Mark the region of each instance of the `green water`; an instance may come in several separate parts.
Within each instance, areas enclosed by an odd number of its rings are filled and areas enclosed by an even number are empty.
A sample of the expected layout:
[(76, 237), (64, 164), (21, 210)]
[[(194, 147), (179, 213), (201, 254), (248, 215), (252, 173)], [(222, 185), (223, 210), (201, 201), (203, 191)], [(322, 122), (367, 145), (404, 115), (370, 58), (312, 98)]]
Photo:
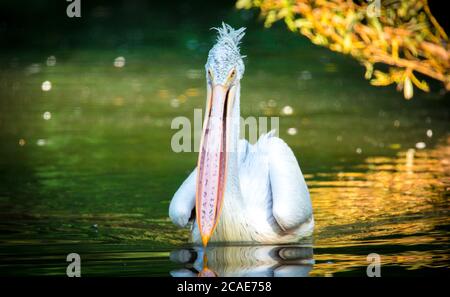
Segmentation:
[[(194, 41), (181, 46), (137, 47), (113, 50), (86, 48), (58, 50), (5, 51), (0, 53), (0, 156), (0, 275), (65, 275), (68, 253), (80, 253), (82, 276), (167, 276), (184, 270), (195, 274), (200, 268), (194, 262), (201, 253), (189, 244), (189, 230), (175, 228), (166, 216), (171, 196), (196, 164), (196, 153), (173, 153), (170, 144), (172, 135), (171, 122), (177, 116), (193, 117), (193, 108), (203, 108), (205, 95), (203, 67), (210, 41), (206, 39), (199, 48)], [(449, 216), (450, 158), (449, 101), (436, 83), (431, 93), (418, 93), (408, 102), (393, 87), (373, 88), (363, 78), (363, 68), (351, 59), (311, 45), (303, 40), (283, 47), (289, 33), (280, 37), (277, 44), (263, 46), (250, 33), (243, 50), (246, 55), (246, 72), (242, 82), (241, 109), (244, 116), (280, 116), (280, 136), (291, 146), (299, 160), (311, 192), (316, 220), (315, 237), (297, 247), (216, 247), (211, 250), (209, 268), (219, 275), (243, 275), (262, 268), (264, 275), (271, 275), (288, 260), (299, 266), (292, 274), (317, 276), (366, 275), (367, 255), (374, 252), (381, 256), (381, 275), (415, 275), (448, 274), (449, 254)], [(125, 57), (125, 67), (113, 67), (117, 56)], [(285, 249), (294, 250), (294, 259), (283, 257)], [(287, 105), (292, 107), (293, 115), (283, 115), (282, 110)], [(54, 66), (47, 66), (47, 58), (53, 55), (57, 58)], [(42, 91), (44, 81), (51, 82), (51, 90)], [(262, 254), (268, 257), (260, 261), (250, 260)], [(416, 149), (418, 142), (424, 142), (426, 148)]]

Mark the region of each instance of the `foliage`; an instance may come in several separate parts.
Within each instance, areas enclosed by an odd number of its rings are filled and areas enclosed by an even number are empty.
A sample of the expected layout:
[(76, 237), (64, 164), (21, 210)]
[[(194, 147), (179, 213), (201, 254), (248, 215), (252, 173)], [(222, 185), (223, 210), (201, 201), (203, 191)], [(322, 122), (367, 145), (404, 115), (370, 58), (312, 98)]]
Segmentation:
[[(366, 69), (365, 78), (371, 80), (371, 84), (377, 86), (383, 86), (396, 83), (398, 90), (403, 90), (404, 98), (409, 99), (413, 97), (413, 85), (424, 91), (430, 91), (427, 83), (418, 79), (413, 72), (417, 72), (442, 82), (446, 90), (450, 89), (449, 61), (450, 55), (447, 35), (432, 14), (426, 0), (391, 0), (387, 1), (375, 0), (362, 1), (338, 0), (238, 0), (236, 6), (240, 9), (260, 8), (262, 16), (265, 20), (265, 26), (269, 27), (278, 20), (284, 20), (287, 26), (291, 31), (300, 33), (308, 38), (315, 44), (327, 47), (334, 51), (350, 55), (362, 63)], [(390, 67), (387, 72), (373, 69), (376, 63), (386, 64)]]

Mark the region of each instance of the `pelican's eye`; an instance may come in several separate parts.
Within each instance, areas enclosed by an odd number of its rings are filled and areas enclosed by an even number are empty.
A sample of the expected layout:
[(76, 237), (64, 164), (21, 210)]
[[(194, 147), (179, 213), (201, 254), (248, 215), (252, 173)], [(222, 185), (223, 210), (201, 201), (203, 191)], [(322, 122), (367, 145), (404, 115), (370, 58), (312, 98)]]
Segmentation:
[(213, 82), (211, 81), (213, 81), (213, 77), (212, 72), (209, 68), (208, 71), (208, 77), (209, 81)]
[(230, 74), (228, 79), (228, 83), (233, 83), (234, 80), (236, 75), (236, 71), (237, 70), (233, 69)]

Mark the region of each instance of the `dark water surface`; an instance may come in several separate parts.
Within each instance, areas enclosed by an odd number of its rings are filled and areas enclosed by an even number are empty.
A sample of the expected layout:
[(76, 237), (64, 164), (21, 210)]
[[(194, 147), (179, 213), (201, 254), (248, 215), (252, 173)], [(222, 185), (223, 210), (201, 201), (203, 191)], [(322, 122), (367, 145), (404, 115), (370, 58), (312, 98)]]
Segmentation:
[[(6, 52), (1, 54), (0, 87), (0, 275), (66, 275), (66, 254), (79, 253), (82, 261), (82, 276), (193, 275), (202, 270), (202, 251), (188, 243), (189, 229), (176, 229), (167, 218), (168, 205), (173, 194), (196, 163), (196, 153), (174, 153), (170, 148), (173, 117), (184, 116), (193, 119), (193, 108), (203, 108), (205, 95), (203, 66), (206, 59), (207, 42), (202, 50), (196, 42), (187, 42), (185, 47), (144, 47), (122, 50), (73, 49), (53, 52), (39, 51)], [(381, 256), (381, 275), (413, 275), (448, 274), (449, 258), (449, 208), (450, 162), (449, 101), (436, 85), (431, 93), (419, 93), (409, 102), (392, 88), (373, 88), (363, 78), (363, 69), (352, 60), (300, 41), (296, 47), (262, 47), (250, 37), (244, 48), (247, 70), (243, 79), (241, 100), (243, 116), (280, 116), (280, 135), (293, 149), (299, 160), (311, 192), (316, 222), (314, 238), (294, 246), (215, 246), (208, 251), (208, 267), (218, 275), (308, 275), (313, 276), (366, 275), (367, 255), (374, 252)], [(125, 60), (125, 67), (114, 67), (114, 60), (121, 55)], [(287, 107), (292, 107), (293, 114), (286, 114)]]

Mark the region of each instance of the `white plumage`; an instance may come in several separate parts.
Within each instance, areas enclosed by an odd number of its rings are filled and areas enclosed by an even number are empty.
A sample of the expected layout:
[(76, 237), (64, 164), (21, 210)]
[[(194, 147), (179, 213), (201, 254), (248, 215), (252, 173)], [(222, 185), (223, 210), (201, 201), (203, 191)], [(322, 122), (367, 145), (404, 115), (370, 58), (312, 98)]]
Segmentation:
[[(292, 151), (284, 141), (274, 135), (274, 130), (262, 136), (256, 144), (250, 144), (244, 139), (239, 140), (240, 104), (240, 80), (244, 69), (238, 46), (240, 39), (243, 35), (243, 29), (234, 30), (226, 24), (219, 31), (219, 40), (210, 52), (206, 67), (207, 71), (213, 70), (221, 82), (208, 82), (208, 84), (218, 83), (223, 84), (227, 77), (224, 73), (229, 73), (230, 69), (235, 69), (239, 72), (229, 88), (234, 88), (236, 94), (230, 112), (226, 130), (228, 134), (226, 180), (222, 211), (216, 228), (210, 240), (214, 242), (242, 242), (281, 243), (296, 242), (301, 238), (309, 236), (313, 233), (314, 223), (311, 201), (306, 183), (297, 161)], [(197, 170), (195, 169), (180, 187), (173, 197), (169, 209), (169, 215), (173, 222), (181, 227), (186, 226), (196, 203)], [(198, 225), (193, 223), (192, 238), (195, 243), (202, 243)], [(227, 47), (221, 48), (221, 43)]]

